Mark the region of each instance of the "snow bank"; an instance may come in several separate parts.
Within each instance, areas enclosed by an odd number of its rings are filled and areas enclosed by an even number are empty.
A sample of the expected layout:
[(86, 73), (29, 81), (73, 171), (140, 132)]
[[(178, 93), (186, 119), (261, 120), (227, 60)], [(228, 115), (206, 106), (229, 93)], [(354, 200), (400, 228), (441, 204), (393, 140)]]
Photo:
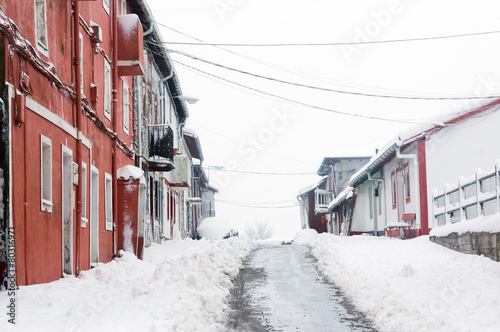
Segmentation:
[(298, 231), (295, 236), (293, 243), (299, 245), (308, 244), (313, 241), (318, 237), (318, 233), (316, 230), (312, 229), (305, 229)]
[[(228, 307), (227, 299), (232, 282), (238, 273), (244, 257), (250, 252), (251, 244), (236, 237), (225, 241), (172, 241), (146, 249), (144, 261), (139, 260), (131, 253), (123, 252), (123, 256), (107, 264), (100, 264), (92, 270), (83, 272), (78, 278), (70, 277), (46, 284), (21, 287), (17, 295), (17, 315), (16, 326), (7, 323), (6, 315), (0, 319), (0, 331), (73, 331), (226, 331), (224, 324), (228, 318), (226, 314)], [(0, 307), (5, 308), (9, 300), (6, 292), (0, 292)]]
[(117, 170), (117, 178), (119, 179), (123, 179), (127, 180), (131, 179), (135, 180), (139, 179), (143, 176), (144, 172), (143, 170), (137, 167), (131, 165), (127, 165), (123, 167), (122, 167)]
[(495, 233), (500, 232), (500, 214), (495, 214), (488, 216), (482, 216), (469, 220), (465, 220), (452, 224), (448, 224), (441, 226), (436, 227), (431, 230), (430, 235), (439, 237), (446, 236), (452, 233), (464, 234), (468, 232), (484, 232)]
[(380, 331), (500, 331), (500, 320), (498, 314), (500, 310), (500, 264), (484, 257), (462, 254), (442, 247), (429, 241), (426, 236), (411, 240), (402, 240), (374, 237), (341, 237), (328, 234), (320, 234), (316, 241), (311, 242), (312, 252), (318, 261), (318, 267), (326, 277), (337, 285), (359, 310), (365, 313), (374, 324), (374, 328)]

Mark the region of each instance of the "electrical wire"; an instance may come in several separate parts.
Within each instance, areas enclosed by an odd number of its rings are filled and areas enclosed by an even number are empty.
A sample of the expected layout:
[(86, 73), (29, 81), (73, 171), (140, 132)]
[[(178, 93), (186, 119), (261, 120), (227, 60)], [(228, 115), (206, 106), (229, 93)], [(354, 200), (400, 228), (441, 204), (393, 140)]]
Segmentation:
[(263, 79), (294, 86), (329, 92), (333, 92), (342, 94), (346, 94), (358, 96), (369, 97), (384, 98), (399, 99), (422, 100), (465, 100), (488, 99), (495, 99), (500, 98), (500, 95), (488, 96), (474, 96), (452, 97), (443, 97), (445, 96), (437, 97), (415, 96), (382, 95), (378, 94), (373, 94), (342, 90), (326, 88), (308, 85), (300, 83), (292, 82), (266, 76), (256, 74), (246, 71), (234, 68), (200, 58), (181, 51), (169, 50), (168, 51), (199, 61), (215, 66), (236, 72), (258, 78)]
[(423, 122), (416, 121), (399, 119), (378, 117), (340, 111), (329, 108), (319, 106), (295, 100), (270, 93), (251, 87), (232, 81), (191, 66), (176, 60), (172, 61), (185, 68), (189, 68), (197, 72), (205, 74), (233, 84), (247, 89), (261, 93), (261, 94), (271, 96), (284, 101), (290, 102), (294, 104), (302, 106), (325, 111), (333, 113), (347, 116), (363, 118), (367, 119), (385, 121), (401, 123), (412, 124), (421, 123)]
[(294, 208), (299, 206), (298, 202), (292, 205), (274, 206), (251, 205), (246, 204), (242, 204), (234, 202), (230, 202), (222, 200), (216, 199), (216, 202), (223, 204), (241, 207), (249, 208), (268, 209), (277, 209), (290, 208)]
[(391, 43), (410, 42), (432, 40), (446, 39), (484, 35), (495, 34), (500, 33), (499, 29), (493, 31), (489, 31), (469, 33), (450, 35), (424, 37), (397, 39), (374, 41), (344, 42), (316, 43), (271, 43), (267, 44), (259, 43), (210, 43), (200, 42), (196, 43), (192, 42), (173, 42), (165, 41), (162, 43), (173, 45), (205, 46), (243, 47), (293, 47), (297, 46), (301, 47), (306, 46), (332, 46), (355, 45), (382, 44)]
[[(215, 171), (234, 173), (250, 174), (263, 175), (273, 175), (282, 176), (280, 175), (287, 176), (292, 176), (311, 175), (316, 175), (316, 173), (306, 172), (300, 173), (302, 172), (268, 172), (248, 171), (234, 170), (222, 169), (218, 169)], [(204, 167), (205, 169), (209, 169), (209, 167)]]

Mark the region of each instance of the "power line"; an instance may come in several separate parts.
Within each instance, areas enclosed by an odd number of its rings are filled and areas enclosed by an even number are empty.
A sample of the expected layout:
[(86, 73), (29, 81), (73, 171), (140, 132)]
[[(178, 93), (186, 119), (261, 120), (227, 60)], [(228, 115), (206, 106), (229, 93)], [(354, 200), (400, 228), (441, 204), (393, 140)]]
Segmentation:
[(500, 95), (492, 96), (475, 96), (453, 97), (443, 97), (445, 96), (437, 97), (415, 96), (382, 95), (380, 94), (375, 94), (341, 90), (319, 87), (300, 83), (292, 82), (270, 77), (257, 74), (234, 68), (200, 58), (181, 51), (169, 50), (168, 51), (185, 56), (198, 61), (243, 74), (263, 79), (294, 86), (329, 92), (333, 92), (337, 93), (368, 97), (399, 99), (422, 100), (465, 100), (488, 99), (493, 99), (500, 98)]
[(251, 61), (265, 66), (273, 68), (293, 74), (298, 76), (305, 77), (318, 81), (322, 82), (326, 82), (336, 84), (341, 86), (354, 87), (361, 90), (372, 91), (378, 92), (377, 90), (383, 91), (408, 92), (403, 90), (393, 89), (385, 89), (362, 84), (322, 77), (308, 73), (290, 69), (273, 63), (271, 63), (252, 57), (235, 52), (216, 45), (211, 44), (198, 38), (192, 36), (170, 27), (162, 23), (156, 22), (159, 25), (174, 32), (204, 44), (208, 45), (225, 52)]
[[(218, 170), (215, 171), (219, 171), (233, 173), (251, 174), (264, 175), (276, 175), (281, 176), (279, 175), (290, 176), (311, 175), (316, 175), (316, 173), (306, 172), (278, 172), (267, 172), (249, 171), (233, 170), (222, 169)], [(203, 168), (208, 169), (208, 166)]]
[(268, 209), (277, 209), (290, 208), (294, 208), (298, 206), (298, 204), (289, 205), (279, 206), (266, 206), (250, 205), (237, 203), (231, 202), (227, 202), (222, 200), (218, 200), (216, 199), (217, 202), (223, 204), (241, 207), (249, 208)]
[(315, 43), (271, 43), (267, 44), (259, 43), (213, 43), (197, 42), (199, 43), (191, 42), (174, 42), (166, 41), (162, 43), (173, 45), (205, 46), (243, 47), (289, 47), (320, 46), (336, 46), (357, 45), (380, 44), (390, 43), (409, 42), (455, 38), (494, 34), (500, 33), (499, 29), (494, 31), (490, 31), (469, 33), (450, 35), (412, 38), (372, 41), (346, 42)]
[(192, 69), (197, 72), (205, 74), (241, 87), (254, 91), (258, 92), (264, 95), (271, 96), (278, 99), (302, 106), (316, 109), (347, 116), (363, 118), (374, 120), (386, 121), (409, 124), (422, 123), (417, 121), (404, 120), (400, 119), (386, 118), (379, 117), (345, 112), (323, 107), (310, 104), (302, 102), (270, 93), (254, 88), (232, 81), (191, 66), (175, 60), (172, 61), (183, 67)]

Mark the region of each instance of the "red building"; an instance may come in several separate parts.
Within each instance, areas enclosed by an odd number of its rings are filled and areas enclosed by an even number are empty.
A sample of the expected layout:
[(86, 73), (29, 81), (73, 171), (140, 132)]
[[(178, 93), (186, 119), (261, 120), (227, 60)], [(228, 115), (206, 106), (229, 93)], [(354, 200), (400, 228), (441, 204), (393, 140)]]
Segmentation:
[(0, 230), (3, 239), (8, 239), (0, 247), (0, 274), (4, 273), (8, 262), (8, 270), (15, 270), (10, 256), (14, 255), (17, 285), (25, 285), (53, 281), (65, 274), (75, 274), (90, 267), (97, 262), (109, 262), (117, 251), (117, 217), (127, 205), (117, 203), (117, 170), (127, 165), (134, 165), (134, 120), (133, 75), (143, 75), (143, 30), (137, 15), (129, 14), (132, 5), (124, 1), (97, 0), (93, 1), (0, 0), (0, 88), (2, 101), (0, 157)]

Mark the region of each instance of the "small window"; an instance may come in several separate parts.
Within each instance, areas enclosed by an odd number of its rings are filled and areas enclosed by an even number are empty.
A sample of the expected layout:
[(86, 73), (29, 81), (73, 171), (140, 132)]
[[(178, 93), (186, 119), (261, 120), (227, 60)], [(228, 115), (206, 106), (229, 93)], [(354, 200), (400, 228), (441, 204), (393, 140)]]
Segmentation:
[(129, 89), (127, 84), (123, 80), (123, 129), (126, 134), (129, 134), (129, 120), (130, 108), (129, 93)]
[(459, 192), (458, 190), (455, 190), (451, 192), (447, 194), (447, 195), (449, 199), (449, 203), (452, 205), (458, 203), (460, 199)]
[(497, 201), (496, 199), (492, 199), (494, 200), (485, 201), (481, 203), (481, 209), (482, 215), (486, 216), (491, 215), (497, 213)]
[(440, 214), (435, 216), (435, 219), (437, 226), (442, 226), (446, 224), (446, 218), (445, 214)]
[(46, 5), (45, 0), (35, 0), (35, 18), (36, 30), (37, 48), (42, 51), (42, 53), (46, 54), (48, 50), (47, 36), (46, 13)]
[(105, 117), (109, 120), (111, 120), (111, 92), (112, 94), (111, 87), (111, 67), (107, 60), (105, 58), (104, 60), (104, 86), (105, 84), (104, 91), (104, 113)]
[(404, 168), (405, 186), (405, 194), (406, 202), (409, 203), (410, 201), (410, 182), (409, 167), (408, 163), (407, 163)]
[(396, 190), (396, 183), (395, 172), (392, 172), (391, 175), (391, 185), (392, 203), (392, 208), (394, 209), (396, 208), (396, 204), (397, 200), (396, 199), (397, 195)]
[(449, 212), (450, 220), (451, 223), (455, 223), (460, 221), (460, 210), (457, 209)]
[(494, 192), (496, 187), (495, 186), (496, 178), (495, 180), (495, 175), (489, 177), (481, 179), (480, 182), (480, 190), (483, 194), (484, 193)]
[(476, 189), (476, 185), (475, 181), (474, 183), (467, 185), (462, 188), (463, 190), (463, 194), (465, 199), (466, 199), (477, 196), (476, 195), (477, 190)]
[(126, 7), (126, 0), (122, 0), (121, 3), (121, 15), (126, 15), (127, 12)]
[(109, 14), (110, 7), (109, 6), (109, 0), (103, 0), (103, 7), (108, 14)]
[(105, 209), (106, 230), (111, 231), (113, 228), (113, 209), (112, 188), (112, 177), (109, 173), (105, 173)]
[(434, 199), (435, 201), (435, 206), (438, 208), (445, 206), (445, 197), (446, 196), (442, 195), (440, 196), (439, 196)]
[(478, 209), (476, 204), (474, 204), (463, 208), (466, 220), (473, 219), (478, 217)]
[(81, 227), (85, 228), (88, 221), (87, 214), (87, 166), (86, 164), (82, 162), (82, 168), (81, 166), (82, 171), (81, 175), (82, 179), (82, 197), (81, 216)]
[(47, 212), (52, 212), (53, 203), (52, 202), (52, 144), (50, 139), (42, 135), (41, 136), (41, 210)]

